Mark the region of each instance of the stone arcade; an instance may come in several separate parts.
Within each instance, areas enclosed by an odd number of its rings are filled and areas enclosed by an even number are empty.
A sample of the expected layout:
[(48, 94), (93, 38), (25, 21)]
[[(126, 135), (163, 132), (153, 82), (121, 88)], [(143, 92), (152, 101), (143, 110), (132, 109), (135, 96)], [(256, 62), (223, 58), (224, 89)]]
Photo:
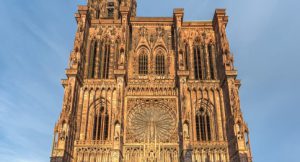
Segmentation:
[(208, 21), (183, 21), (184, 9), (174, 9), (173, 17), (136, 17), (137, 0), (88, 0), (87, 5), (78, 7), (78, 12), (76, 16), (78, 27), (75, 37), (74, 48), (70, 55), (69, 65), (66, 71), (67, 79), (61, 80), (64, 88), (64, 97), (61, 115), (55, 126), (51, 162), (183, 162), (252, 162), (248, 127), (243, 118), (240, 107), (239, 94), (240, 80), (236, 79), (237, 75), (225, 30), (228, 20), (225, 10), (217, 9), (212, 20)]

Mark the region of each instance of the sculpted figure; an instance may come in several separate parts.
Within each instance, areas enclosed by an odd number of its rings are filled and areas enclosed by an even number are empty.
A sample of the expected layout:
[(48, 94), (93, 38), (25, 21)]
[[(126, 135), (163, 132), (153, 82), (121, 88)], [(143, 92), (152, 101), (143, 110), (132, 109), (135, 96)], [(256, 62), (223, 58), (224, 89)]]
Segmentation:
[(61, 140), (65, 140), (68, 134), (69, 128), (68, 124), (65, 122), (63, 122), (62, 127), (60, 131), (61, 133), (60, 134), (60, 138)]
[(187, 139), (185, 140), (189, 139), (189, 130), (188, 123), (184, 123), (183, 127), (183, 131), (184, 139)]
[(120, 124), (117, 122), (115, 125), (115, 135), (114, 136), (115, 140), (119, 140), (120, 138)]
[(240, 139), (242, 138), (242, 132), (241, 128), (242, 130), (241, 125), (239, 122), (235, 124), (235, 132), (239, 140)]
[(233, 70), (234, 69), (233, 62), (234, 62), (234, 58), (233, 58), (232, 54), (230, 54), (228, 50), (225, 50), (224, 54), (223, 55), (223, 61), (225, 65), (227, 70)]
[(69, 65), (70, 68), (74, 68), (74, 66), (77, 62), (77, 60), (75, 52), (73, 51), (70, 56)]
[(229, 69), (233, 69), (233, 63), (234, 59), (232, 55), (231, 54), (227, 54), (227, 65), (231, 68)]
[[(226, 34), (226, 27), (224, 23), (221, 28), (221, 37), (223, 48), (224, 51), (230, 51), (229, 45)], [(228, 53), (230, 52), (226, 52)]]
[(119, 66), (121, 66), (125, 64), (125, 53), (123, 49), (121, 49), (120, 54), (119, 61), (118, 62)]
[(80, 53), (76, 47), (75, 51), (72, 51), (71, 56), (70, 54), (69, 66), (70, 68), (74, 68), (75, 69), (78, 64), (78, 62), (79, 64), (81, 60), (81, 56)]
[(183, 52), (181, 50), (178, 57), (178, 60), (180, 68), (183, 68), (184, 66), (183, 56)]
[(80, 63), (81, 61), (81, 55), (79, 51), (77, 51), (76, 54), (77, 63)]
[(221, 28), (222, 36), (223, 39), (226, 39), (226, 27), (224, 23)]

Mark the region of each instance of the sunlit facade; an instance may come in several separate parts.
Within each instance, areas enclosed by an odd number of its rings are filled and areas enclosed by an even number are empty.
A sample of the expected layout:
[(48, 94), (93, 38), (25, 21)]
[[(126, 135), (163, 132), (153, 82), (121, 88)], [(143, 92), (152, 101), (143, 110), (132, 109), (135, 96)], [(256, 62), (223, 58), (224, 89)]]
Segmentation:
[(58, 121), (55, 126), (51, 162), (187, 162), (252, 162), (248, 127), (241, 113), (239, 94), (240, 80), (237, 79), (237, 71), (234, 67), (226, 32), (228, 18), (224, 9), (217, 9), (212, 20), (206, 21), (183, 21), (184, 9), (174, 9), (173, 16), (169, 17), (136, 17), (136, 9), (137, 5), (135, 0), (88, 0), (87, 5), (78, 7), (76, 18), (78, 25), (74, 43), (74, 48), (70, 55), (69, 65), (66, 71), (67, 79), (62, 80), (62, 84), (65, 90), (62, 111)]

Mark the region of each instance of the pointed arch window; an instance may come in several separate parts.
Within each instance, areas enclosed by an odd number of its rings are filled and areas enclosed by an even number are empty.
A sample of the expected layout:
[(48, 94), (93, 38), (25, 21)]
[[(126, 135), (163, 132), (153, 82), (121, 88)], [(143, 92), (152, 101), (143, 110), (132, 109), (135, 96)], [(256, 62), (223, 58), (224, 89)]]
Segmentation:
[(189, 70), (189, 56), (190, 58), (189, 53), (189, 47), (187, 43), (185, 46), (185, 62), (186, 70)]
[(100, 17), (100, 10), (98, 8), (96, 11), (96, 19), (99, 19)]
[(203, 57), (201, 57), (202, 51), (201, 53), (202, 47), (201, 49), (200, 45), (195, 45), (197, 46), (194, 46), (194, 72), (195, 79), (197, 79), (198, 80), (203, 78), (203, 73), (202, 75), (203, 67), (203, 62), (201, 58)]
[(198, 111), (195, 118), (196, 118), (196, 133), (197, 141), (211, 141), (211, 119), (209, 114), (202, 106)]
[(109, 79), (109, 72), (110, 54), (110, 44), (107, 44), (100, 41), (93, 41), (91, 45), (90, 57), (89, 66), (88, 78)]
[(104, 57), (103, 55), (101, 60), (100, 67), (101, 65), (100, 72), (100, 78), (103, 79), (108, 79), (109, 75), (109, 68), (110, 52), (110, 44), (105, 44), (104, 47)]
[(93, 136), (93, 140), (107, 140), (108, 138), (108, 134), (109, 120), (109, 116), (105, 110), (106, 109), (102, 106), (98, 109), (96, 109), (96, 111), (94, 115), (94, 119)]
[(165, 73), (165, 58), (163, 54), (162, 53), (158, 53), (156, 56), (156, 74), (159, 75), (164, 75)]
[(113, 18), (114, 14), (114, 1), (112, 0), (108, 0), (107, 10), (108, 16), (108, 18)]
[(96, 64), (97, 51), (98, 43), (97, 41), (92, 41), (91, 46), (90, 54), (89, 67), (89, 78), (93, 78), (95, 74), (95, 71), (94, 71)]
[(139, 58), (139, 73), (140, 75), (144, 75), (148, 74), (148, 56), (144, 50), (140, 53)]

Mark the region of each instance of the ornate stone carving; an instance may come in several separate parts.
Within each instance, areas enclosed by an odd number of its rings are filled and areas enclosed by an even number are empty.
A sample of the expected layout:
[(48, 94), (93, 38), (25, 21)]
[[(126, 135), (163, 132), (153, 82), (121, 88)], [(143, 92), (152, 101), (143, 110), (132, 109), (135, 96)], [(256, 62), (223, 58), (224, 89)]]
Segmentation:
[(231, 100), (233, 112), (235, 114), (240, 111), (240, 102), (238, 94), (238, 90), (234, 85), (231, 89)]
[[(74, 48), (70, 54), (69, 67), (66, 72), (68, 78), (62, 81), (65, 90), (63, 109), (54, 131), (53, 151), (51, 161), (106, 162), (152, 162), (205, 161), (240, 162), (240, 159), (246, 159), (251, 162), (251, 155), (248, 136), (249, 131), (241, 113), (238, 92), (239, 82), (234, 80), (236, 74), (233, 65), (233, 57), (230, 51), (225, 29), (227, 21), (226, 15), (223, 11), (217, 10), (213, 21), (183, 21), (183, 9), (174, 9), (174, 17), (135, 17), (136, 11), (136, 0), (88, 0), (88, 6), (80, 6), (76, 18), (78, 26), (74, 42)], [(141, 61), (144, 68), (148, 70), (144, 73), (139, 73), (139, 65)], [(139, 58), (140, 53), (144, 55), (140, 62)], [(112, 15), (108, 18), (108, 9)]]
[(127, 140), (133, 142), (146, 142), (150, 143), (161, 142), (170, 142), (174, 140), (174, 136), (176, 129), (176, 110), (175, 112), (176, 107), (169, 107), (173, 105), (167, 104), (161, 99), (143, 99), (141, 100), (137, 100), (134, 105), (132, 104), (129, 105), (134, 107), (128, 107), (128, 115)]
[(139, 30), (139, 36), (142, 37), (147, 37), (148, 35), (148, 29), (144, 27), (141, 27)]
[(165, 29), (161, 26), (160, 26), (156, 28), (156, 32), (158, 37), (163, 37), (165, 34)]
[(115, 132), (114, 137), (115, 141), (119, 141), (120, 139), (120, 137), (121, 133), (120, 135), (121, 131), (121, 127), (119, 122), (116, 122), (115, 125)]
[(120, 52), (120, 56), (118, 62), (119, 67), (120, 69), (124, 69), (125, 59), (126, 61), (124, 49), (121, 49)]
[(185, 140), (189, 140), (190, 137), (189, 126), (187, 122), (184, 122), (183, 127), (183, 136)]

